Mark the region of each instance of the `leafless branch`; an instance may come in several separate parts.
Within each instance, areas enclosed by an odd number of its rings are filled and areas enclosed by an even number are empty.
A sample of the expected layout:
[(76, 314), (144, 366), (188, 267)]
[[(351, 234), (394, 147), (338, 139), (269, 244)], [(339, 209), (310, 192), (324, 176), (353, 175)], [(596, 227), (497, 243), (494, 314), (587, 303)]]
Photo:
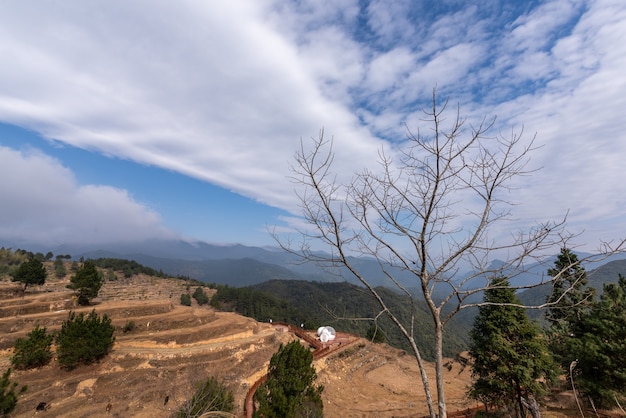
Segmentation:
[[(323, 132), (309, 145), (302, 141), (292, 169), (292, 179), (298, 187), (297, 193), (306, 227), (299, 231), (299, 247), (275, 237), (284, 250), (327, 268), (343, 267), (366, 288), (380, 306), (380, 314), (387, 314), (411, 346), (420, 368), (431, 417), (446, 417), (442, 351), (444, 326), (461, 310), (488, 304), (476, 301), (475, 296), (493, 288), (493, 278), (504, 276), (514, 282), (515, 278), (528, 271), (528, 265), (539, 261), (547, 254), (563, 247), (575, 236), (565, 230), (567, 214), (561, 220), (540, 223), (530, 229), (511, 233), (509, 237), (491, 236), (498, 226), (512, 220), (512, 209), (516, 204), (510, 200), (514, 179), (535, 173), (537, 169), (529, 166), (531, 153), (536, 149), (535, 136), (525, 140), (523, 129), (507, 136), (490, 134), (496, 119), (483, 118), (476, 126), (467, 126), (458, 107), (448, 122), (448, 100), (439, 106), (433, 89), (432, 106), (424, 111), (424, 120), (432, 128), (428, 131), (407, 129), (407, 141), (394, 153), (380, 150), (378, 167), (369, 168), (355, 174), (350, 182), (341, 185), (333, 171), (333, 139), (326, 140)], [(398, 271), (409, 274), (420, 291), (433, 320), (438, 411), (434, 406), (420, 352), (413, 335), (413, 323), (403, 324), (372, 285), (371, 281), (353, 263), (348, 255), (367, 255), (376, 259), (380, 270), (395, 288), (411, 299), (413, 313), (416, 300), (407, 285), (396, 277)], [(508, 286), (516, 290), (529, 289), (559, 280), (562, 272), (553, 276), (543, 275), (533, 282)], [(608, 256), (624, 249), (625, 241), (603, 244), (601, 255), (582, 259), (581, 263)], [(512, 305), (526, 308), (541, 309), (555, 305), (567, 295), (567, 288), (559, 300), (531, 306)], [(502, 253), (507, 260), (498, 265), (489, 265)], [(458, 277), (467, 266), (474, 272), (466, 276)], [(327, 252), (317, 252), (312, 249), (321, 243)]]

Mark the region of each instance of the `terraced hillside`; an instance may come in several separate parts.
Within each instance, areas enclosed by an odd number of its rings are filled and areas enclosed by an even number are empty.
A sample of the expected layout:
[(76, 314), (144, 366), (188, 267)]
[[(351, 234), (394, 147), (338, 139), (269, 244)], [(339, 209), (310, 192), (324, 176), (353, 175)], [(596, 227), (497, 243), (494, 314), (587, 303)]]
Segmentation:
[[(4, 278), (0, 282), (0, 371), (9, 367), (13, 344), (18, 337), (24, 336), (38, 324), (51, 330), (58, 329), (70, 310), (87, 312), (95, 308), (97, 313), (107, 313), (116, 327), (116, 342), (110, 355), (97, 364), (79, 367), (72, 371), (61, 370), (56, 362), (39, 369), (13, 372), (11, 379), (28, 386), (28, 391), (20, 397), (14, 417), (32, 417), (38, 404), (45, 401), (50, 406), (49, 410), (38, 412), (38, 416), (61, 417), (169, 417), (191, 396), (193, 384), (213, 375), (228, 384), (234, 392), (237, 416), (243, 416), (243, 405), (247, 391), (265, 372), (270, 358), (280, 345), (298, 337), (268, 323), (260, 323), (233, 313), (217, 312), (208, 307), (180, 305), (180, 294), (187, 291), (185, 281), (157, 278), (140, 275), (127, 279), (120, 277), (115, 281), (107, 281), (91, 307), (75, 307), (72, 291), (65, 288), (69, 280), (49, 278), (46, 285), (30, 288), (24, 296), (17, 285)], [(408, 354), (383, 344), (377, 345), (361, 339), (317, 360), (318, 380), (325, 388), (323, 394), (325, 417), (417, 417), (427, 415), (427, 410), (415, 360)], [(470, 382), (469, 369), (451, 359), (446, 378), (450, 410), (464, 410), (476, 405), (466, 399), (465, 392)], [(128, 332), (122, 332), (132, 321), (134, 328)], [(106, 408), (109, 403), (112, 409), (107, 413)]]
[[(129, 417), (167, 417), (191, 395), (193, 384), (215, 374), (232, 386), (237, 399), (243, 399), (248, 388), (264, 370), (269, 359), (280, 343), (289, 340), (290, 335), (277, 333), (270, 324), (263, 324), (235, 314), (217, 312), (205, 307), (180, 305), (180, 294), (186, 291), (185, 283), (179, 280), (138, 276), (131, 279), (106, 282), (92, 307), (79, 308), (74, 305), (73, 293), (64, 287), (68, 282), (51, 280), (43, 286), (30, 288), (23, 298), (18, 286), (5, 280), (0, 285), (0, 370), (6, 369), (10, 363), (11, 350), (16, 339), (25, 335), (38, 324), (51, 330), (58, 329), (70, 310), (87, 312), (94, 308), (99, 313), (108, 313), (116, 330), (116, 341), (111, 354), (98, 364), (80, 367), (70, 372), (61, 370), (55, 362), (40, 369), (27, 371), (13, 371), (12, 379), (28, 386), (28, 391), (19, 400), (17, 409), (13, 415), (17, 417), (31, 417), (40, 401), (51, 405), (50, 409), (40, 413), (55, 417), (85, 417), (104, 416), (107, 404), (112, 404), (110, 416)], [(122, 329), (131, 322), (135, 323), (132, 331), (124, 333)], [(166, 395), (170, 401), (164, 405)]]

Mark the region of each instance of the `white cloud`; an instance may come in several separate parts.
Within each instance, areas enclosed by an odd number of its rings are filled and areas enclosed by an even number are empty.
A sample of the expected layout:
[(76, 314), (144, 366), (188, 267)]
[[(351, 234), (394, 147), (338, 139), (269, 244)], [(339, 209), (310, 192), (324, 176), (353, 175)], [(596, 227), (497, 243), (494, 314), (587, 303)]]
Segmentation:
[(494, 108), (495, 112), (506, 117), (506, 123), (526, 126), (527, 134), (537, 133), (537, 141), (542, 147), (533, 153), (533, 164), (544, 168), (525, 183), (516, 195), (523, 204), (515, 210), (525, 219), (555, 219), (569, 210), (569, 225), (574, 232), (586, 231), (582, 239), (588, 243), (617, 238), (626, 228), (626, 220), (623, 216), (624, 198), (626, 185), (622, 180), (621, 169), (626, 152), (626, 139), (621, 115), (626, 107), (626, 80), (621, 69), (626, 68), (626, 45), (619, 40), (626, 38), (626, 29), (623, 24), (626, 14), (626, 9), (611, 7), (610, 2), (596, 2), (585, 14), (567, 37), (561, 39), (551, 51), (551, 62), (561, 75), (535, 94), (522, 96)]
[(504, 43), (505, 47), (515, 50), (522, 51), (526, 50), (533, 51), (540, 50), (548, 47), (563, 25), (567, 24), (575, 15), (579, 9), (584, 3), (579, 0), (552, 0), (540, 5), (526, 14), (521, 16), (513, 23), (513, 27), (507, 39)]
[(25, 241), (54, 244), (81, 242), (86, 243), (97, 243), (142, 240), (147, 238), (164, 237), (174, 238), (175, 234), (164, 227), (159, 216), (147, 207), (133, 199), (127, 191), (100, 185), (79, 185), (72, 172), (53, 159), (35, 150), (20, 151), (0, 146), (0, 192), (3, 202), (0, 206), (0, 236), (5, 240)]
[(399, 40), (412, 38), (416, 32), (415, 26), (411, 24), (409, 16), (410, 2), (405, 0), (401, 0), (390, 2), (382, 0), (372, 0), (367, 7), (367, 14), (369, 27), (380, 40), (386, 44), (391, 43), (393, 44)]
[(375, 57), (370, 63), (368, 75), (368, 87), (375, 92), (395, 87), (397, 87), (414, 67), (417, 63), (414, 55), (407, 47), (399, 47), (383, 53)]
[(0, 120), (31, 128), (44, 135), (80, 147), (181, 172), (292, 212), (297, 211), (291, 183), (287, 182), (288, 166), (301, 138), (315, 137), (321, 127), (335, 137), (336, 162), (343, 179), (362, 167), (370, 167), (385, 139), (402, 141), (405, 123), (416, 129), (435, 83), (443, 96), (448, 96), (471, 121), (497, 113), (501, 129), (525, 125), (529, 136), (536, 132), (541, 147), (532, 161), (546, 169), (525, 181), (520, 192), (524, 205), (515, 209), (523, 220), (557, 216), (569, 208), (577, 227), (614, 216), (626, 186), (618, 180), (620, 162), (625, 153), (623, 110), (626, 106), (626, 46), (626, 8), (620, 0), (600, 0), (592, 3), (563, 0), (547, 1), (515, 18), (508, 14), (517, 6), (512, 3), (501, 8), (453, 1), (456, 7), (425, 8), (418, 2), (372, 2), (362, 11), (357, 0), (317, 2), (313, 1), (213, 2), (186, 0), (177, 2), (113, 0), (96, 5), (79, 2), (4, 2), (0, 15)]
[[(72, 7), (50, 2), (47, 7), (30, 7), (27, 2), (13, 5), (3, 14), (0, 47), (11, 59), (11, 67), (5, 68), (0, 93), (0, 118), (9, 122), (33, 127), (46, 136), (82, 147), (150, 164), (155, 164), (209, 181), (272, 205), (285, 206), (292, 188), (285, 180), (287, 165), (302, 136), (316, 135), (321, 126), (338, 135), (338, 150), (357, 141), (365, 159), (368, 149), (374, 156), (377, 142), (358, 126), (358, 120), (339, 104), (329, 100), (319, 88), (316, 77), (338, 78), (338, 89), (360, 73), (342, 64), (332, 64), (338, 53), (328, 49), (329, 67), (308, 67), (300, 52), (263, 23), (263, 10), (244, 2), (214, 3), (188, 1), (181, 4), (138, 2), (130, 6), (125, 2), (111, 2), (97, 9), (83, 3), (73, 3)], [(315, 43), (312, 53), (324, 54)], [(19, 24), (27, 19), (29, 25)]]

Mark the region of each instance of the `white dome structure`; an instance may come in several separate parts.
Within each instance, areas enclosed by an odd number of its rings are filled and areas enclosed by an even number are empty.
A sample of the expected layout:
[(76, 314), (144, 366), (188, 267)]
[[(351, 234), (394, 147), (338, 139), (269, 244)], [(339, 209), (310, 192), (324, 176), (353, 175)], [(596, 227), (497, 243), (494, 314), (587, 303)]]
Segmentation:
[(319, 337), (321, 342), (324, 343), (328, 343), (326, 342), (333, 341), (336, 337), (336, 332), (334, 328), (329, 326), (323, 326), (318, 328), (317, 333), (318, 337)]

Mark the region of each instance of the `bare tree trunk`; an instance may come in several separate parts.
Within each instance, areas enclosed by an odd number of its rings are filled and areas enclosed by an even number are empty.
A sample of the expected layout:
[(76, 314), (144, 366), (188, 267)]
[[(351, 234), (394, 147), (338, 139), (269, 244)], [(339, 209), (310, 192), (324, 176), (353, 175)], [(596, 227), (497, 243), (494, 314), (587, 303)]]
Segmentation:
[(443, 327), (439, 320), (435, 327), (435, 368), (437, 389), (439, 417), (442, 418), (447, 418), (447, 413), (444, 382), (443, 369)]
[(435, 418), (437, 417), (431, 393), (429, 381), (424, 364), (419, 351), (417, 347), (413, 338), (410, 338), (410, 342), (414, 352), (418, 365), (420, 372), (421, 378), (423, 385), (427, 403), (429, 410), (429, 414), (431, 418)]

